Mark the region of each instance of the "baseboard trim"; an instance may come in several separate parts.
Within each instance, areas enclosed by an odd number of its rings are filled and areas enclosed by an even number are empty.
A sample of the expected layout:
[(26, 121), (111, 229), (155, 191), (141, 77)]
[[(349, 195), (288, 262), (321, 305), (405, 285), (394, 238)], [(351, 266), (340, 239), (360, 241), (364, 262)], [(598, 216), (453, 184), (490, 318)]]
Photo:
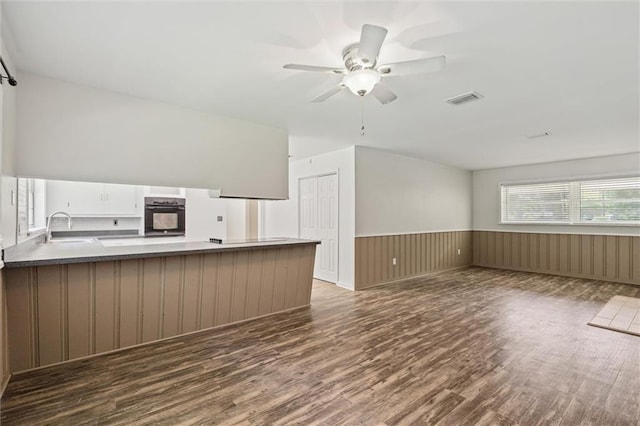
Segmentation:
[(266, 318), (275, 315), (287, 313), (305, 309), (309, 309), (311, 304), (305, 305), (267, 314), (217, 326), (185, 333), (174, 336), (159, 339), (151, 341), (98, 353), (62, 361), (28, 369), (12, 372), (11, 377), (15, 375), (36, 371), (77, 361), (90, 359), (101, 356), (120, 352), (136, 348), (147, 346), (158, 343), (193, 335), (202, 334), (213, 331), (222, 330), (226, 328), (237, 326), (252, 321)]
[(605, 277), (600, 277), (588, 275), (572, 273), (554, 272), (542, 271), (533, 269), (512, 267), (507, 267), (491, 265), (486, 265), (475, 263), (471, 266), (474, 266), (491, 269), (504, 270), (533, 273), (545, 275), (560, 276), (573, 278), (586, 279), (605, 282), (625, 284), (637, 286), (640, 286), (640, 282), (633, 281), (631, 280), (609, 279)]
[(433, 275), (444, 272), (452, 271), (467, 268), (475, 265), (469, 264), (463, 265), (450, 268), (436, 270), (432, 271), (422, 274), (408, 276), (393, 280), (372, 284), (365, 287), (359, 288), (356, 291), (366, 290), (383, 285), (397, 283), (408, 280), (418, 278), (425, 277)]

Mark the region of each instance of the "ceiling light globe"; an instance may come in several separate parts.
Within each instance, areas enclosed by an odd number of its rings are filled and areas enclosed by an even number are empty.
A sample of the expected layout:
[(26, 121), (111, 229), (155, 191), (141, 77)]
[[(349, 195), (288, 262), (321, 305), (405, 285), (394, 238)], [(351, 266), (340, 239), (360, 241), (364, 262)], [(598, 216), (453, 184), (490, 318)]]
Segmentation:
[(360, 96), (364, 96), (372, 91), (376, 84), (379, 83), (381, 76), (377, 71), (369, 69), (361, 69), (359, 70), (353, 71), (345, 75), (342, 82), (344, 86), (348, 87), (352, 93)]

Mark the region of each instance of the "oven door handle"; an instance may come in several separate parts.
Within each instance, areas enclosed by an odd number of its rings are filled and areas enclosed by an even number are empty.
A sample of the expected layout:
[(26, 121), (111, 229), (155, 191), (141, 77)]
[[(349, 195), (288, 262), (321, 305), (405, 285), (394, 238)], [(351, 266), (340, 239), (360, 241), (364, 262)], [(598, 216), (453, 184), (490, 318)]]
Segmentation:
[(145, 209), (150, 210), (168, 210), (173, 211), (177, 209), (178, 210), (185, 210), (185, 207), (183, 206), (169, 206), (171, 207), (165, 206), (145, 206)]

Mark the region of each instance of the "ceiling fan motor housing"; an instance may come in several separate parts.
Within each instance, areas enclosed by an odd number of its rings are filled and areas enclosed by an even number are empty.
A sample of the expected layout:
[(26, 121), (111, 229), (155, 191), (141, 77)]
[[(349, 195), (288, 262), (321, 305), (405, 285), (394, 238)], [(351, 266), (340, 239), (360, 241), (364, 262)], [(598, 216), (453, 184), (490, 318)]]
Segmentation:
[(374, 69), (377, 63), (377, 58), (372, 62), (365, 59), (360, 58), (358, 55), (358, 43), (347, 46), (343, 51), (343, 59), (346, 69), (350, 71), (355, 71), (361, 69)]

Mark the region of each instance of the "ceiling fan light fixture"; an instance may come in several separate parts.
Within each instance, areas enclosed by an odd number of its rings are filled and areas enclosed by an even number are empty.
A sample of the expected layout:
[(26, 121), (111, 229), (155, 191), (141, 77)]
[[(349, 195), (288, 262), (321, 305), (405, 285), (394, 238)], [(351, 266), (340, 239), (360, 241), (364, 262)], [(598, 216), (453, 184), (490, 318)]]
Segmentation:
[(376, 84), (380, 83), (380, 75), (377, 71), (370, 69), (359, 69), (351, 72), (344, 76), (342, 83), (345, 86), (353, 93), (360, 96), (364, 96), (372, 91)]

